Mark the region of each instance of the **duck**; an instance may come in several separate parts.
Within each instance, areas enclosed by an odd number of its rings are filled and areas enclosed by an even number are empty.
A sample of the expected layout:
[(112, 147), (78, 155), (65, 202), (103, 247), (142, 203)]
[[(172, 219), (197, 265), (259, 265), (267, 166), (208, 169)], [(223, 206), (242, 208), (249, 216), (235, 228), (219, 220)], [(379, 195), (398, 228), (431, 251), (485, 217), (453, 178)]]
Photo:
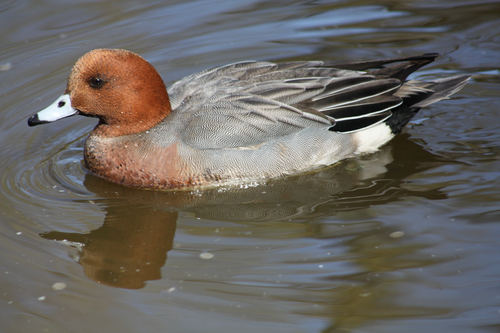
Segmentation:
[(416, 56), (367, 61), (294, 61), (290, 62), (242, 61), (208, 69), (184, 77), (167, 88), (161, 76), (151, 64), (138, 54), (123, 49), (95, 49), (83, 55), (72, 68), (63, 94), (54, 103), (28, 118), (29, 127), (49, 123), (75, 115), (98, 118), (98, 122), (87, 138), (84, 147), (84, 165), (90, 172), (107, 181), (129, 187), (164, 190), (192, 188), (225, 184), (265, 181), (331, 166), (343, 160), (375, 152), (400, 132), (420, 109), (454, 94), (466, 84), (471, 76), (463, 75), (426, 81), (409, 80), (408, 76), (420, 68), (434, 61), (440, 54), (430, 53)]

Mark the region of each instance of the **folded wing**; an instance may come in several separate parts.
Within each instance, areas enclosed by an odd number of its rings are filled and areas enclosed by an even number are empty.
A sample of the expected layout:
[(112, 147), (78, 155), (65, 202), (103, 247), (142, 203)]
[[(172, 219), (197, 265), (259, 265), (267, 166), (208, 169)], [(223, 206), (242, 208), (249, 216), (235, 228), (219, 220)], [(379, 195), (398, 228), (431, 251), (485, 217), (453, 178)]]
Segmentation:
[(241, 149), (258, 146), (266, 142), (290, 135), (309, 127), (344, 133), (359, 131), (385, 121), (394, 133), (398, 133), (420, 108), (447, 97), (461, 88), (468, 79), (468, 75), (428, 82), (412, 81), (405, 82), (409, 74), (434, 60), (438, 54), (426, 54), (416, 57), (391, 59), (365, 62), (331, 63), (317, 61), (280, 63), (247, 61), (214, 68), (186, 77), (169, 88), (173, 111), (189, 115), (181, 138), (189, 145), (198, 149)]

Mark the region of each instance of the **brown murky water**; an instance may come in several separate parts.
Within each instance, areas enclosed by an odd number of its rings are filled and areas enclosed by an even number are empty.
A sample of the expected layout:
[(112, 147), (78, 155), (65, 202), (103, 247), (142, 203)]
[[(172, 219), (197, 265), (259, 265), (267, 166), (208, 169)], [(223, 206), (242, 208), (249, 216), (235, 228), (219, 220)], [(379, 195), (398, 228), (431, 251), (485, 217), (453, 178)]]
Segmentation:
[[(185, 1), (145, 3), (133, 1), (20, 1), (2, 1), (0, 12), (0, 332), (454, 332), (498, 332), (500, 328), (500, 12), (499, 1), (386, 1), (375, 5), (369, 1)], [(97, 121), (76, 117), (31, 129), (26, 124), (27, 117), (52, 102), (62, 92), (71, 66), (84, 52), (101, 47), (119, 47), (139, 53), (155, 65), (167, 83), (208, 67), (246, 59), (275, 60), (356, 58), (369, 59), (434, 52), (444, 54), (440, 60), (417, 74), (421, 78), (445, 77), (454, 74), (476, 74), (473, 80), (453, 98), (422, 110), (406, 131), (378, 153), (313, 173), (270, 182), (188, 192), (160, 192), (133, 190), (109, 184), (88, 174), (81, 164), (83, 142)]]

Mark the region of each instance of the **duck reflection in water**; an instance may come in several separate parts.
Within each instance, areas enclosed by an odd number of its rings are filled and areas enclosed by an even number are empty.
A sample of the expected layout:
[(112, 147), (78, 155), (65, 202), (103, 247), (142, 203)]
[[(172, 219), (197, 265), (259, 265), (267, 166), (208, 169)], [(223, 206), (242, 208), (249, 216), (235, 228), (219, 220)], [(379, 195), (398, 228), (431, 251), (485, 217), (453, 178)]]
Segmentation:
[[(349, 160), (319, 171), (264, 183), (253, 186), (235, 186), (194, 191), (152, 191), (127, 188), (104, 181), (90, 174), (86, 175), (84, 184), (88, 190), (103, 198), (95, 201), (106, 213), (104, 224), (99, 228), (87, 234), (79, 233), (49, 232), (41, 234), (42, 238), (68, 242), (79, 248), (79, 254), (74, 258), (83, 266), (85, 275), (96, 282), (115, 287), (136, 289), (144, 287), (146, 281), (161, 279), (161, 268), (165, 265), (168, 251), (172, 249), (177, 222), (178, 212), (186, 212), (199, 218), (237, 223), (274, 221), (298, 221), (335, 215), (341, 211), (350, 211), (388, 203), (410, 196), (423, 197), (435, 200), (447, 197), (438, 189), (415, 191), (404, 187), (405, 179), (413, 174), (450, 162), (428, 152), (418, 145), (408, 140), (408, 134), (403, 134), (378, 153), (359, 159)], [(318, 223), (314, 228), (318, 238), (337, 237), (326, 230), (332, 230), (332, 224), (312, 220), (306, 223)], [(397, 163), (393, 162), (392, 153), (398, 156)]]

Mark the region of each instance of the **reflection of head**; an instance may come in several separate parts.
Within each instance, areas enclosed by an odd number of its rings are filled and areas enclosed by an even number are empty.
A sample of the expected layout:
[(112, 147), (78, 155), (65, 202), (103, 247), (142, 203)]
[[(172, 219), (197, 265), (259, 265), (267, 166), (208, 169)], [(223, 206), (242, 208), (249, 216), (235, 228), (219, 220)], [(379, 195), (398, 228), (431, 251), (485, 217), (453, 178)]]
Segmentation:
[(144, 216), (138, 216), (136, 220), (123, 220), (120, 224), (116, 221), (101, 228), (99, 234), (93, 235), (88, 244), (84, 247), (80, 263), (84, 268), (85, 274), (91, 279), (103, 284), (125, 288), (143, 288), (145, 280), (156, 280), (161, 278), (160, 268), (166, 263), (167, 251), (171, 250), (175, 228), (176, 213), (160, 212), (155, 220), (151, 214), (145, 215), (149, 212), (144, 212)]
[(126, 253), (117, 257), (111, 259), (111, 255), (118, 253), (113, 251), (106, 253), (93, 253), (92, 250), (85, 247), (83, 253), (80, 263), (83, 266), (85, 275), (96, 282), (110, 286), (132, 289), (138, 289), (145, 286), (144, 280), (157, 280), (161, 278), (160, 269), (163, 265), (166, 259), (166, 253), (164, 253), (164, 261), (158, 265), (152, 264), (138, 258), (129, 258)]
[[(60, 240), (66, 239), (71, 242), (77, 242), (82, 244), (79, 262), (83, 267), (86, 276), (99, 283), (115, 287), (135, 289), (144, 287), (145, 281), (161, 279), (161, 268), (166, 262), (167, 252), (171, 250), (176, 226), (177, 213), (158, 210), (148, 207), (127, 206), (127, 207), (111, 205), (108, 210), (104, 224), (101, 228), (92, 231), (86, 235), (71, 233), (50, 232), (42, 235), (44, 238)], [(117, 209), (123, 213), (116, 215)]]

